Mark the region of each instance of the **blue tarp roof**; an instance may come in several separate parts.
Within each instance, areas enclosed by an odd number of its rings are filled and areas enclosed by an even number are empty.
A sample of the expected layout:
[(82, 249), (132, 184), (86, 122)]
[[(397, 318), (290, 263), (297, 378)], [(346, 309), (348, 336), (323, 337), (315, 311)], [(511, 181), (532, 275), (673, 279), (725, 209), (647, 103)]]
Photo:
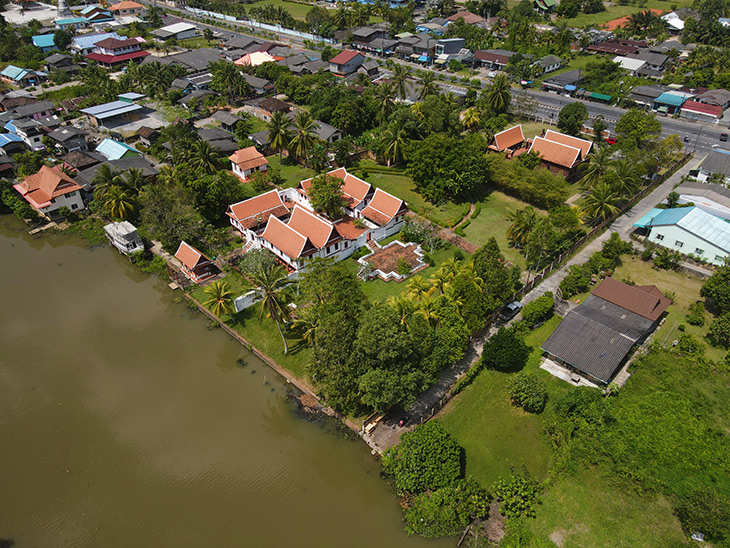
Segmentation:
[(424, 55), (421, 55), (418, 59), (418, 61), (423, 62), (428, 62), (429, 59), (428, 56)]
[(578, 88), (574, 85), (568, 84), (569, 85), (565, 85), (564, 88), (567, 91), (574, 91)]
[(10, 143), (15, 142), (23, 142), (21, 138), (13, 133), (4, 133), (0, 135), (0, 147), (3, 147)]
[(11, 65), (6, 66), (0, 73), (0, 75), (11, 79), (17, 81), (21, 79), (25, 76), (29, 74), (29, 70)]
[(133, 147), (124, 143), (110, 139), (104, 139), (96, 148), (95, 150), (106, 157), (109, 161), (121, 159), (129, 150), (139, 155), (140, 153)]
[(664, 92), (655, 99), (656, 103), (679, 107), (683, 105), (686, 100), (686, 98), (680, 95), (676, 95), (670, 92)]
[(55, 47), (54, 34), (46, 34), (44, 35), (37, 35), (32, 37), (33, 44), (37, 47), (44, 48), (51, 47)]

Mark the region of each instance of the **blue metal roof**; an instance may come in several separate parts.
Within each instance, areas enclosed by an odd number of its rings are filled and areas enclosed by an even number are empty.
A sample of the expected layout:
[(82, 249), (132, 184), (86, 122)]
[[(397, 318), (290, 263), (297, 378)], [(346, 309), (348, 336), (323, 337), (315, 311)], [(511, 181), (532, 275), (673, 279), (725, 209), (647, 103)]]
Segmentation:
[(13, 65), (9, 65), (0, 72), (0, 75), (4, 76), (13, 80), (18, 81), (30, 73), (28, 70)]
[(87, 23), (86, 19), (78, 17), (76, 18), (57, 19), (56, 18), (55, 23), (59, 26), (74, 24)]
[(91, 5), (85, 7), (78, 11), (83, 15), (85, 15), (89, 13), (95, 9), (99, 9), (101, 7), (97, 5)]
[(661, 209), (658, 214), (652, 218), (646, 226), (661, 226), (678, 224), (683, 218), (691, 213), (693, 209), (698, 209), (693, 207), (685, 207), (683, 208)]
[(37, 47), (44, 48), (55, 47), (54, 34), (47, 34), (43, 35), (37, 35), (32, 37), (33, 44)]
[(17, 129), (14, 124), (14, 120), (11, 120), (4, 124), (3, 128), (13, 134), (17, 134)]
[(633, 224), (633, 226), (643, 228), (651, 224), (654, 218), (664, 211), (666, 211), (665, 209), (653, 208), (648, 213), (643, 216)]
[(23, 142), (21, 138), (13, 133), (4, 133), (0, 135), (0, 147), (3, 147), (10, 143), (15, 142)]
[(139, 155), (140, 153), (133, 147), (124, 143), (110, 139), (104, 139), (96, 148), (95, 150), (106, 157), (109, 161), (121, 159), (129, 150)]
[(675, 225), (725, 251), (730, 253), (730, 223), (724, 219), (720, 218), (697, 207), (687, 207), (662, 210), (647, 226), (662, 226)]
[(97, 43), (105, 39), (109, 38), (113, 38), (121, 40), (124, 38), (115, 32), (110, 33), (105, 33), (92, 35), (82, 36), (78, 36), (73, 39), (73, 43), (80, 49), (88, 49), (93, 47)]
[(656, 98), (654, 102), (658, 103), (673, 106), (681, 107), (687, 99), (683, 96), (674, 94), (670, 92), (664, 92)]

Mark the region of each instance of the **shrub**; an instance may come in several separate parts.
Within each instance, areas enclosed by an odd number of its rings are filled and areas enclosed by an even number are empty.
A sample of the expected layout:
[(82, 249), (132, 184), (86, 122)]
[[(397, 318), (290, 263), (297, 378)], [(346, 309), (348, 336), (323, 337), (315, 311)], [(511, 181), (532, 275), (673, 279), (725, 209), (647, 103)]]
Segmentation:
[(680, 253), (664, 248), (660, 248), (654, 255), (653, 261), (655, 266), (660, 269), (669, 270), (678, 270), (681, 258)]
[(539, 413), (543, 411), (546, 405), (548, 398), (548, 393), (545, 384), (534, 373), (521, 372), (516, 375), (508, 382), (507, 386), (510, 397), (513, 404), (521, 407), (526, 411), (530, 413)]
[(482, 205), (480, 201), (479, 203), (476, 204), (473, 212), (471, 216), (471, 219), (473, 219), (477, 218), (480, 213), (482, 209)]
[(443, 241), (437, 236), (436, 231), (433, 226), (426, 222), (415, 218), (407, 218), (400, 233), (401, 238), (406, 242), (413, 242), (421, 244), (424, 249), (431, 252), (439, 248), (443, 245)]
[(705, 322), (705, 309), (703, 301), (698, 301), (689, 306), (689, 312), (686, 317), (686, 321), (691, 325), (696, 326), (704, 326)]
[(710, 487), (700, 487), (682, 498), (679, 504), (674, 510), (687, 536), (696, 533), (703, 533), (708, 541), (724, 540), (730, 531), (730, 503)]
[(398, 274), (403, 276), (407, 276), (411, 271), (411, 267), (407, 260), (401, 257), (397, 260), (396, 267)]
[(424, 253), (423, 257), (423, 261), (427, 264), (432, 267), (435, 266), (435, 262), (431, 256), (427, 253)]
[(552, 292), (546, 292), (545, 294), (530, 302), (525, 305), (522, 311), (522, 318), (529, 327), (552, 316), (554, 307), (554, 297)]
[(485, 367), (497, 369), (505, 371), (516, 371), (522, 369), (526, 363), (531, 351), (530, 347), (526, 345), (520, 332), (515, 327), (507, 328), (503, 327), (484, 344), (481, 361)]
[(726, 312), (713, 320), (708, 329), (707, 338), (713, 346), (720, 346), (726, 348), (730, 347), (730, 312)]
[(351, 257), (354, 261), (369, 254), (372, 251), (367, 246), (363, 245), (352, 254)]
[(678, 339), (677, 350), (682, 353), (694, 356), (703, 356), (706, 348), (704, 344), (690, 334), (682, 333)]
[(580, 293), (587, 291), (590, 286), (591, 278), (591, 274), (583, 265), (571, 265), (568, 270), (568, 274), (561, 282), (559, 286), (564, 298), (569, 298)]
[(529, 473), (525, 469), (518, 471), (512, 470), (512, 476), (507, 480), (501, 479), (496, 482), (492, 489), (495, 496), (501, 500), (500, 513), (505, 516), (515, 518), (524, 515), (528, 517), (534, 517), (535, 513), (535, 506), (541, 491), (541, 486), (537, 481), (530, 477)]

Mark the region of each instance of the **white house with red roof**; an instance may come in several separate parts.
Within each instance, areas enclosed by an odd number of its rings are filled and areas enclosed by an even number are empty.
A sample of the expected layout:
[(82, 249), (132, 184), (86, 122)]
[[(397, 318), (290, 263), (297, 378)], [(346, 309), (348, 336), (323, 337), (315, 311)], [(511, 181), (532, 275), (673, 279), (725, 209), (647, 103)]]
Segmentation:
[(63, 207), (67, 207), (70, 211), (78, 211), (84, 209), (84, 205), (81, 195), (82, 186), (55, 167), (43, 166), (37, 173), (26, 177), (20, 182), (13, 186), (28, 203), (42, 215), (48, 217), (54, 212)]
[[(340, 168), (326, 173), (325, 175), (343, 180), (341, 190), (347, 202), (348, 213), (352, 215), (362, 210), (372, 197), (374, 193), (372, 185), (353, 175), (347, 172), (346, 168)], [(296, 195), (292, 197), (294, 201), (312, 209), (308, 196), (308, 191), (311, 186), (313, 178), (301, 181), (296, 188)]]
[(229, 206), (226, 213), (233, 227), (240, 231), (247, 241), (255, 241), (258, 232), (267, 224), (270, 215), (282, 220), (290, 215), (290, 209), (282, 199), (280, 192), (275, 189), (265, 193)]
[(141, 59), (151, 54), (141, 48), (145, 41), (142, 37), (119, 39), (112, 37), (108, 37), (96, 43), (92, 52), (86, 55), (87, 58), (106, 66), (112, 66), (116, 64)]
[(495, 134), (491, 144), (488, 146), (489, 150), (500, 152), (513, 152), (521, 147), (525, 140), (521, 124), (519, 124)]
[(343, 77), (353, 73), (365, 62), (365, 57), (362, 53), (351, 50), (344, 50), (329, 61), (330, 65), (330, 72), (338, 76)]
[(174, 256), (180, 261), (182, 272), (192, 281), (197, 284), (210, 278), (216, 275), (218, 271), (210, 259), (195, 248), (182, 240)]
[(266, 171), (268, 167), (268, 160), (253, 146), (238, 150), (229, 156), (232, 172), (246, 183), (252, 174), (257, 171)]
[(372, 198), (360, 214), (364, 218), (365, 218), (377, 227), (371, 231), (369, 239), (379, 240), (390, 236), (400, 231), (405, 220), (408, 210), (404, 201), (378, 188), (376, 189)]

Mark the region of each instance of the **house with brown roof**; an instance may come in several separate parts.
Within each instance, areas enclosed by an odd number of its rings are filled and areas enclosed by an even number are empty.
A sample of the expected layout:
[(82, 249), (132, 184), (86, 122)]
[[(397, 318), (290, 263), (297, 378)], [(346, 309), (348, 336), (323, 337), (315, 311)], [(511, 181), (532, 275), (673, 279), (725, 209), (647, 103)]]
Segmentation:
[(260, 98), (247, 101), (244, 104), (243, 111), (267, 122), (271, 120), (272, 115), (276, 112), (280, 112), (284, 114), (288, 113), (291, 109), (291, 105), (276, 98), (271, 97), (267, 98)]
[(446, 20), (451, 23), (458, 21), (459, 19), (463, 19), (466, 24), (472, 25), (476, 25), (484, 28), (488, 27), (486, 19), (478, 15), (468, 11), (460, 11), (450, 16)]
[(577, 175), (577, 168), (586, 158), (592, 147), (592, 142), (587, 140), (560, 133), (547, 129), (542, 136), (535, 137), (529, 150), (531, 152), (536, 152), (541, 158), (543, 166), (551, 171), (562, 175), (569, 180), (574, 179)]
[(362, 53), (351, 50), (344, 50), (329, 61), (330, 65), (330, 72), (338, 76), (343, 77), (353, 73), (365, 62), (365, 57)]
[(521, 147), (525, 140), (521, 124), (519, 124), (495, 134), (491, 144), (488, 146), (489, 150), (500, 152), (507, 152), (509, 155)]
[(247, 182), (252, 174), (257, 171), (266, 171), (268, 166), (268, 160), (253, 146), (238, 150), (229, 156), (231, 163), (231, 168), (234, 174), (239, 177), (242, 181)]
[(195, 248), (183, 241), (182, 240), (174, 256), (180, 261), (182, 272), (192, 281), (197, 284), (202, 282), (214, 276), (219, 272), (210, 259)]
[(35, 209), (43, 216), (48, 218), (60, 208), (65, 207), (72, 211), (78, 211), (84, 209), (84, 205), (81, 195), (82, 186), (55, 167), (43, 166), (37, 173), (27, 176), (20, 182), (14, 185), (15, 190)]
[(671, 301), (655, 285), (641, 286), (631, 286), (608, 277), (596, 287), (582, 304), (570, 311), (541, 347), (552, 361), (596, 385), (605, 386), (611, 382), (624, 364), (632, 349), (643, 342), (656, 328)]

